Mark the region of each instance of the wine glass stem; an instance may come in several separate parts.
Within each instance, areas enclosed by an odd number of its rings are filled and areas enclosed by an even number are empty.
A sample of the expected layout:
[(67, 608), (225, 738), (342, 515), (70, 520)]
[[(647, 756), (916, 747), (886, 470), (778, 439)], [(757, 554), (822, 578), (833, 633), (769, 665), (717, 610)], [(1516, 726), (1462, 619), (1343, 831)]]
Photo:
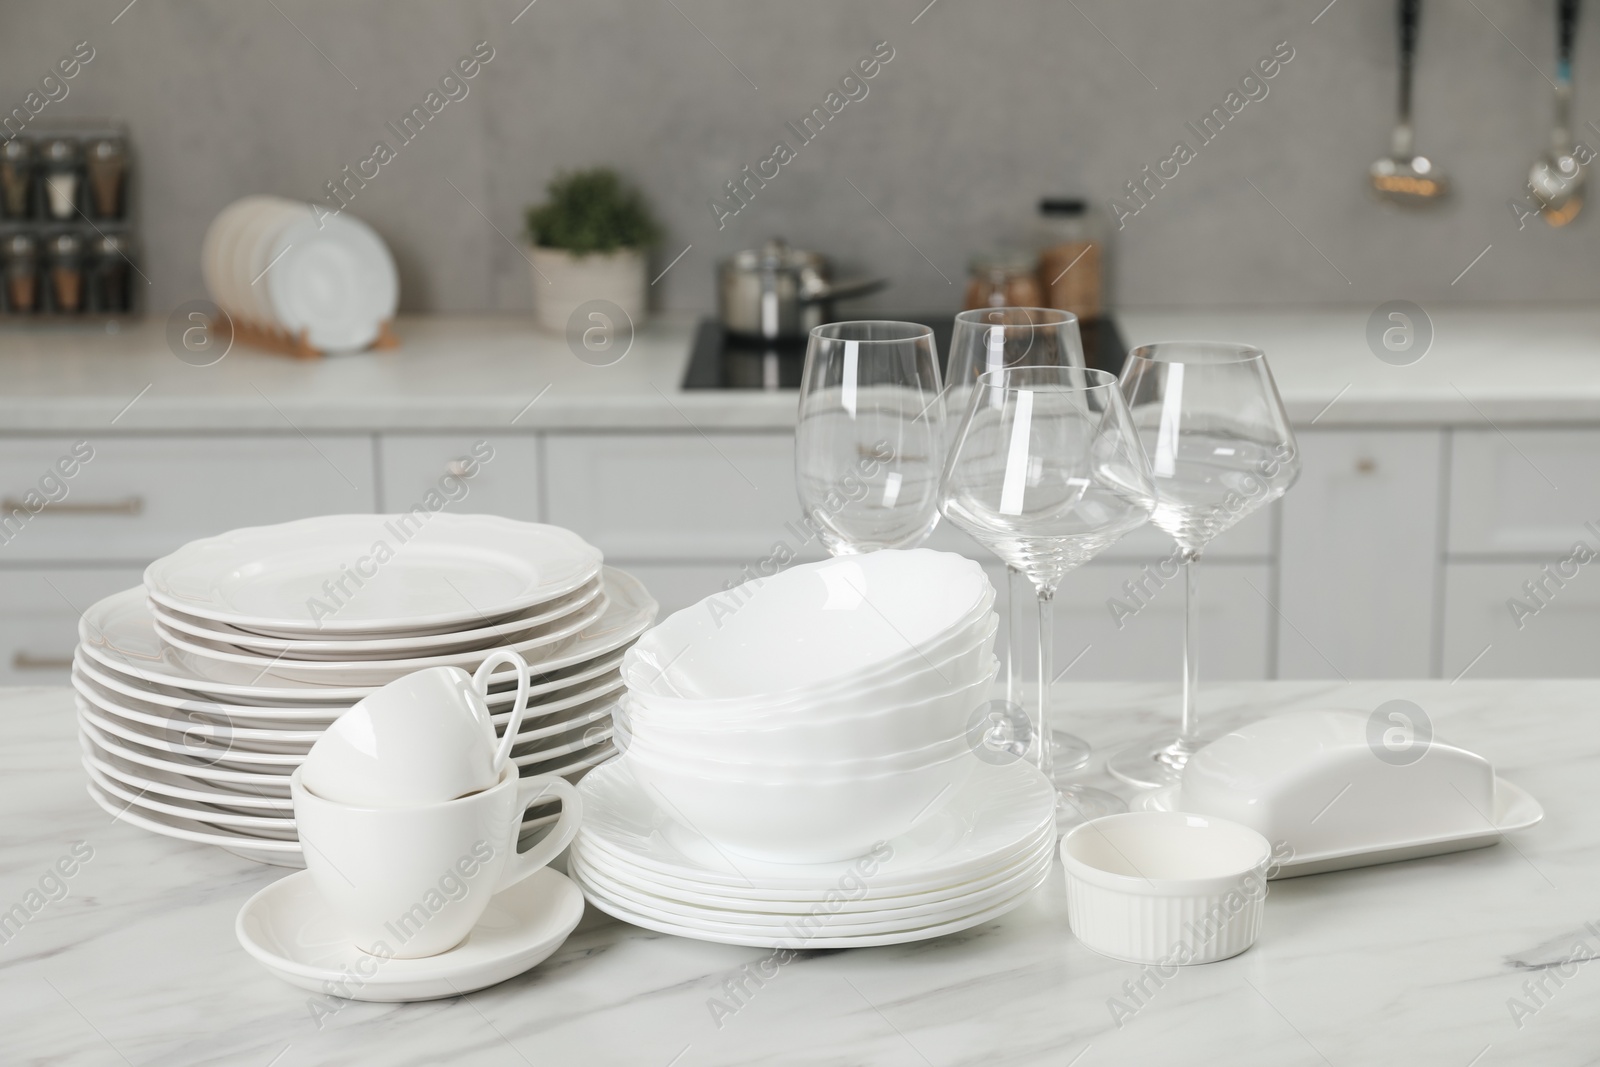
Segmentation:
[(1191, 745), (1197, 743), (1199, 730), (1196, 703), (1198, 680), (1198, 602), (1195, 572), (1199, 557), (1199, 551), (1185, 551), (1182, 556), (1185, 581), (1185, 606), (1183, 651), (1184, 667), (1180, 744)]
[(1053, 654), (1053, 589), (1040, 585), (1037, 589), (1038, 619), (1038, 684), (1036, 738), (1038, 749), (1037, 765), (1048, 779), (1053, 768), (1050, 726), (1050, 689)]
[(1020, 708), (1026, 706), (1023, 693), (1025, 661), (1021, 646), (1027, 629), (1025, 614), (1028, 602), (1034, 598), (1034, 587), (1020, 569), (1007, 566), (1007, 658), (1006, 701)]

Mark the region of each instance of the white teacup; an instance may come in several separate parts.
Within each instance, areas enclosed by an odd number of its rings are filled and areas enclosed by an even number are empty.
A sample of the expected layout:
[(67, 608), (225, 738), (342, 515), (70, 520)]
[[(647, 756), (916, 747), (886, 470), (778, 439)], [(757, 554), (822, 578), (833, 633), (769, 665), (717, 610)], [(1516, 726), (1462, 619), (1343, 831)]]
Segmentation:
[[(547, 865), (572, 840), (581, 820), (582, 803), (576, 787), (556, 775), (519, 778), (513, 765), (487, 790), (434, 804), (405, 807), (365, 807), (332, 802), (308, 789), (299, 769), (290, 778), (296, 824), (306, 864), (320, 893), (357, 947), (377, 957), (419, 958), (445, 952), (463, 941), (481, 916), (492, 895), (520, 881)], [(516, 853), (523, 813), (530, 804), (551, 795), (560, 799), (563, 810), (547, 836), (526, 852)]]
[[(371, 806), (405, 806), (434, 803), (488, 789), (499, 780), (524, 717), (529, 680), (527, 664), (513, 651), (492, 652), (471, 677), (458, 667), (434, 667), (401, 677), (358, 702), (331, 724), (311, 747), (301, 768), (306, 786), (320, 798), (347, 804)], [(504, 735), (498, 742), (485, 697), (492, 671), (508, 662), (517, 668), (518, 692)]]

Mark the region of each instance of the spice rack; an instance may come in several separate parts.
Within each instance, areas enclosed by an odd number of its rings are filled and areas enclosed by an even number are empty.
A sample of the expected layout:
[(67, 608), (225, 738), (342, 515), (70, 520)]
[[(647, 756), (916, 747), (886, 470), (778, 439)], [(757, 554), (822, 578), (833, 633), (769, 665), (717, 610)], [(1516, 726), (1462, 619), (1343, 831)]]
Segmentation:
[(141, 276), (136, 265), (131, 213), (133, 172), (131, 143), (125, 125), (111, 121), (34, 123), (0, 143), (0, 322), (14, 325), (25, 323), (78, 323), (119, 319), (137, 311)]

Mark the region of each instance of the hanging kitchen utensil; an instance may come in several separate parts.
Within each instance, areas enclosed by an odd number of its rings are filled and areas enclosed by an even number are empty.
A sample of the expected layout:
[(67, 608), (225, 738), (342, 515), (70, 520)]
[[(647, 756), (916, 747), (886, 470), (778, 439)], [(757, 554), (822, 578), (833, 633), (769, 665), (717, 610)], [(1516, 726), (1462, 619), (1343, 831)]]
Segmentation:
[(1421, 0), (1399, 0), (1399, 102), (1397, 123), (1392, 133), (1390, 154), (1373, 164), (1368, 175), (1375, 195), (1394, 203), (1414, 207), (1429, 205), (1443, 198), (1449, 191), (1449, 179), (1428, 157), (1414, 153), (1411, 113), (1413, 74)]
[(1558, 0), (1557, 74), (1555, 92), (1555, 118), (1550, 147), (1534, 164), (1529, 177), (1530, 188), (1542, 205), (1541, 215), (1551, 227), (1562, 227), (1571, 222), (1582, 208), (1585, 179), (1579, 159), (1575, 156), (1571, 119), (1571, 108), (1573, 91), (1572, 50), (1578, 11), (1578, 0)]

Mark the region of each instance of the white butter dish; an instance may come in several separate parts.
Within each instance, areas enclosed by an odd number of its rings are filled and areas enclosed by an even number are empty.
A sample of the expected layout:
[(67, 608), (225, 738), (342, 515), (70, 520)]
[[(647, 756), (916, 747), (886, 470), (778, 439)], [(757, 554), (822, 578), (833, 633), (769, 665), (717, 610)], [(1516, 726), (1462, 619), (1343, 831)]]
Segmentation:
[(1496, 776), (1485, 757), (1431, 738), (1397, 754), (1370, 736), (1369, 716), (1349, 711), (1309, 710), (1288, 712), (1253, 722), (1209, 744), (1190, 759), (1181, 783), (1142, 797), (1139, 808), (1202, 814), (1232, 820), (1256, 830), (1273, 843), (1277, 856), (1288, 855), (1276, 865), (1273, 877), (1289, 877), (1415, 858), (1492, 845), (1506, 832), (1528, 828), (1544, 817), (1541, 806), (1521, 789)]

